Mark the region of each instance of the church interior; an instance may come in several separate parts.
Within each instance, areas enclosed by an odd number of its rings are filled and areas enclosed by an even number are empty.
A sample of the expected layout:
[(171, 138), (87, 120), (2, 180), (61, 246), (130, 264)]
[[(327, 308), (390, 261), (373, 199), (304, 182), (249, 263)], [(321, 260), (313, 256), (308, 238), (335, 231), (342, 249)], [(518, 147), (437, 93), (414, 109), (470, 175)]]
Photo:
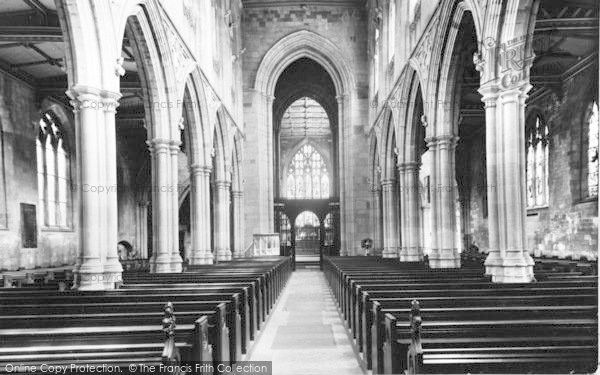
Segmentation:
[(598, 322), (599, 48), (600, 2), (593, 0), (0, 0), (0, 373), (273, 374), (594, 373), (598, 366)]

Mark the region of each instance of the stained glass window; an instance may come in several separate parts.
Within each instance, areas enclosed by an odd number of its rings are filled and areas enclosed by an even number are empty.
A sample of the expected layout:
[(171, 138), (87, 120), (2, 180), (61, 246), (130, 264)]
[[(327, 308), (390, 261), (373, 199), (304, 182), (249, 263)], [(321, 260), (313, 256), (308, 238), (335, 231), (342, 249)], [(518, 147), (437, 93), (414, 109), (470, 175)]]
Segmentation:
[(40, 210), (43, 214), (44, 226), (65, 228), (70, 226), (69, 207), (71, 194), (70, 189), (71, 182), (70, 175), (70, 163), (68, 149), (65, 142), (63, 133), (58, 122), (53, 114), (46, 112), (39, 122), (38, 136), (36, 142), (38, 185), (39, 204)]
[(547, 126), (543, 123), (539, 117), (536, 117), (534, 126), (528, 127), (526, 135), (527, 138), (526, 149), (527, 206), (529, 208), (544, 206), (548, 204), (548, 139), (549, 139)]
[(306, 144), (298, 150), (291, 162), (288, 170), (286, 183), (287, 185), (288, 198), (297, 199), (320, 199), (329, 197), (329, 178), (327, 168), (322, 156), (311, 144)]
[(599, 123), (598, 106), (595, 101), (592, 105), (590, 117), (588, 123), (588, 182), (588, 195), (591, 197), (598, 196), (598, 172), (599, 165), (598, 161), (599, 151)]

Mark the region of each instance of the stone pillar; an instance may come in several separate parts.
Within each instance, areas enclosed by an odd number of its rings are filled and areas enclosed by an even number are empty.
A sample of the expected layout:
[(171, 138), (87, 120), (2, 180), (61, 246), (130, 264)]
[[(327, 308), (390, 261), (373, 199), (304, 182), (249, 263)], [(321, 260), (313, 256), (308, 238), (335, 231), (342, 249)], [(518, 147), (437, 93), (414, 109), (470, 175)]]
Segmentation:
[(275, 97), (269, 94), (266, 99), (267, 107), (267, 141), (268, 145), (267, 150), (267, 162), (269, 166), (268, 171), (268, 210), (267, 214), (268, 222), (268, 233), (275, 231), (274, 224), (274, 191), (275, 187), (274, 180), (274, 174), (275, 168), (273, 155), (275, 144), (274, 145), (273, 104)]
[[(352, 205), (347, 201), (348, 197), (347, 186), (352, 185), (351, 176), (348, 176), (349, 168), (346, 168), (346, 158), (348, 146), (347, 126), (351, 125), (344, 123), (347, 118), (346, 111), (348, 94), (341, 94), (336, 96), (338, 108), (338, 122), (337, 126), (338, 132), (338, 167), (337, 171), (339, 179), (339, 185), (338, 183), (340, 201), (339, 202), (339, 217), (340, 239), (340, 255), (344, 256), (354, 254), (354, 240), (350, 234), (351, 230), (351, 225), (354, 225), (352, 209)], [(334, 175), (332, 183), (336, 180)]]
[(171, 272), (181, 272), (183, 260), (179, 251), (179, 200), (178, 177), (178, 157), (180, 150), (181, 141), (177, 140), (170, 140), (170, 159), (171, 163), (170, 172), (169, 190), (170, 198), (170, 213), (169, 217), (170, 221), (170, 236), (169, 234), (170, 243), (169, 247), (171, 251)]
[(496, 87), (487, 86), (480, 89), (486, 109), (486, 155), (489, 233), (489, 254), (485, 262), (486, 274), (491, 275), (494, 283), (529, 282), (533, 280), (533, 268), (534, 262), (526, 248), (526, 181), (525, 168), (526, 164), (525, 153), (525, 102), (530, 85), (526, 84), (518, 87), (500, 90)]
[(434, 268), (460, 268), (460, 255), (455, 241), (456, 219), (455, 158), (455, 150), (457, 137), (452, 135), (441, 135), (429, 140), (428, 145), (434, 156), (433, 161), (434, 165), (432, 176), (433, 181), (432, 188), (432, 218), (433, 232), (435, 238), (432, 242), (432, 250), (429, 260), (429, 267)]
[(420, 163), (416, 162), (409, 162), (399, 165), (399, 171), (402, 183), (401, 188), (404, 209), (402, 211), (401, 220), (403, 231), (402, 246), (400, 250), (400, 261), (407, 262), (415, 262), (423, 260), (423, 247), (421, 243), (421, 232), (420, 203), (419, 196), (420, 192), (419, 179), (419, 173)]
[(234, 233), (233, 256), (235, 258), (239, 258), (244, 256), (245, 245), (243, 242), (243, 232), (244, 234), (243, 225), (244, 220), (243, 205), (243, 191), (232, 191), (234, 222), (234, 228), (232, 228)]
[(169, 218), (170, 196), (168, 183), (171, 179), (169, 174), (170, 164), (170, 140), (160, 138), (156, 138), (147, 142), (149, 146), (151, 156), (152, 176), (152, 198), (153, 254), (150, 263), (152, 272), (163, 273), (171, 272), (171, 253), (169, 237)]
[(137, 207), (136, 213), (137, 217), (136, 222), (136, 246), (139, 252), (140, 258), (148, 258), (148, 241), (147, 243), (148, 235), (147, 219), (149, 202), (147, 201), (139, 201)]
[(396, 192), (396, 180), (383, 180), (381, 184), (382, 185), (383, 203), (384, 243), (382, 255), (385, 258), (398, 258), (398, 232), (397, 228), (398, 218), (398, 202)]
[(192, 244), (191, 253), (189, 259), (190, 265), (209, 264), (213, 264), (213, 256), (209, 245), (211, 229), (209, 216), (210, 212), (210, 196), (208, 187), (210, 176), (211, 168), (199, 165), (193, 165), (191, 168), (191, 198), (191, 226)]
[(78, 182), (80, 187), (80, 252), (78, 264), (76, 268), (76, 285), (79, 290), (105, 290), (103, 259), (102, 260), (101, 238), (108, 235), (106, 224), (102, 222), (99, 213), (102, 209), (100, 194), (94, 191), (105, 182), (100, 180), (101, 160), (103, 156), (103, 142), (99, 142), (99, 129), (102, 125), (99, 120), (104, 120), (104, 113), (100, 107), (101, 99), (99, 90), (83, 87), (74, 87), (68, 92), (74, 109), (76, 136), (77, 168)]
[(104, 217), (106, 221), (107, 235), (105, 246), (104, 280), (106, 289), (113, 289), (116, 282), (122, 281), (122, 267), (119, 261), (119, 257), (117, 245), (118, 241), (118, 191), (117, 187), (116, 132), (115, 116), (119, 95), (114, 95), (103, 100), (104, 108), (104, 137), (102, 137), (105, 150), (103, 154), (106, 186), (108, 187), (105, 198), (105, 204), (106, 214)]
[(371, 189), (372, 199), (371, 222), (372, 227), (373, 231), (373, 250), (382, 250), (383, 246), (383, 239), (381, 235), (382, 230), (381, 225), (381, 211), (380, 202), (379, 198), (380, 194), (379, 186), (373, 182)]
[(230, 243), (230, 193), (231, 183), (228, 181), (216, 181), (215, 184), (216, 201), (215, 214), (215, 249), (217, 261), (230, 261), (232, 258)]

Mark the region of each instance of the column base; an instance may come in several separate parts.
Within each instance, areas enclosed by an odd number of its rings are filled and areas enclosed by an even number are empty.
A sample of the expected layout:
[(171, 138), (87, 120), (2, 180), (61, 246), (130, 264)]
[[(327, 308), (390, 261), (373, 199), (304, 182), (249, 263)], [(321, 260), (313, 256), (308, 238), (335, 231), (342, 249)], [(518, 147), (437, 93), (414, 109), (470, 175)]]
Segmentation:
[(122, 275), (123, 269), (121, 264), (117, 258), (110, 258), (107, 264), (104, 265), (104, 275), (105, 289), (115, 289), (117, 284), (122, 283)]
[(218, 261), (231, 261), (232, 259), (232, 255), (230, 250), (219, 250), (218, 252), (217, 250), (216, 259)]
[(211, 252), (209, 251), (198, 251), (196, 252), (192, 252), (192, 253), (189, 259), (189, 264), (192, 265), (200, 265), (213, 264), (213, 257)]
[(452, 248), (450, 249), (433, 249), (429, 257), (429, 267), (433, 269), (439, 269), (460, 268), (461, 265), (460, 260), (460, 255), (457, 248)]
[(106, 288), (104, 272), (104, 268), (97, 259), (92, 261), (84, 262), (79, 268), (76, 272), (75, 277), (77, 288), (77, 290), (103, 290)]
[(171, 261), (171, 272), (175, 273), (180, 272), (182, 272), (183, 268), (182, 266), (183, 262), (183, 260), (180, 255), (178, 251), (176, 252), (178, 253), (173, 254)]
[(156, 257), (152, 257), (150, 260), (150, 272), (157, 273), (170, 273), (171, 271), (171, 260), (168, 256), (167, 254)]
[(401, 262), (419, 262), (423, 261), (424, 257), (423, 253), (423, 249), (419, 247), (403, 247), (400, 249), (400, 253), (399, 257)]
[(484, 264), (486, 269), (486, 275), (490, 275), (492, 278), (492, 282), (499, 283), (527, 283), (534, 280), (534, 273), (533, 271), (534, 261), (530, 254), (526, 251), (513, 251), (507, 252), (506, 256), (502, 259), (500, 251), (493, 251), (489, 253)]
[(398, 249), (394, 247), (384, 247), (383, 251), (382, 252), (382, 257), (385, 258), (398, 258)]

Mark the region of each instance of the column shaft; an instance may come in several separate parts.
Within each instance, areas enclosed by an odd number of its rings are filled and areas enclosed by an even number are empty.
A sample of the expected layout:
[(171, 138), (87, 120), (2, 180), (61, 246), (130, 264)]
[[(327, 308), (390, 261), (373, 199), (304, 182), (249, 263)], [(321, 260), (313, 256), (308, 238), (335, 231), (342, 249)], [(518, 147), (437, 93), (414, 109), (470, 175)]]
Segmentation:
[(403, 215), (401, 219), (403, 230), (403, 241), (400, 253), (400, 260), (407, 262), (423, 261), (423, 248), (421, 242), (421, 226), (419, 196), (420, 190), (418, 177), (419, 173), (420, 164), (416, 162), (403, 163), (400, 167), (400, 172), (403, 177), (403, 184), (402, 188), (404, 208), (402, 211)]
[(525, 159), (524, 124), (525, 102), (528, 85), (496, 92), (495, 88), (485, 87), (479, 90), (484, 96), (483, 100), (486, 104), (486, 129), (487, 133), (486, 150), (488, 189), (489, 245), (491, 250), (485, 262), (486, 274), (491, 275), (494, 282), (508, 283), (513, 282), (530, 282), (533, 278), (533, 260), (526, 248), (525, 226), (526, 222)]
[(372, 202), (371, 219), (373, 234), (373, 249), (377, 254), (378, 250), (383, 250), (383, 239), (381, 235), (382, 231), (381, 224), (381, 210), (380, 203), (379, 199), (380, 193), (378, 186), (374, 185), (371, 190), (372, 196)]
[(99, 176), (101, 151), (98, 133), (99, 123), (102, 113), (98, 110), (100, 99), (98, 95), (82, 90), (81, 91), (71, 90), (68, 95), (73, 98), (72, 103), (74, 108), (76, 127), (77, 167), (80, 188), (80, 249), (79, 264), (76, 270), (77, 275), (76, 282), (79, 290), (101, 290), (105, 288), (103, 263), (101, 247), (101, 237), (107, 234), (105, 223), (102, 223), (98, 212), (102, 209), (100, 196), (96, 191), (101, 182)]
[(230, 191), (231, 183), (228, 181), (216, 181), (215, 184), (217, 200), (215, 209), (216, 215), (215, 224), (215, 245), (216, 259), (219, 261), (229, 261), (232, 257), (230, 243)]
[(171, 272), (171, 252), (169, 240), (169, 205), (170, 195), (168, 191), (168, 186), (170, 178), (169, 173), (169, 140), (157, 138), (148, 142), (150, 147), (152, 167), (152, 205), (153, 245), (153, 254), (150, 261), (152, 272), (163, 273)]
[(398, 232), (397, 228), (398, 218), (398, 203), (396, 191), (396, 180), (384, 180), (382, 183), (383, 205), (384, 229), (384, 245), (382, 255), (385, 258), (398, 258)]
[(233, 203), (232, 201), (233, 207), (234, 221), (235, 227), (231, 229), (234, 231), (234, 244), (232, 244), (233, 250), (233, 257), (236, 258), (243, 257), (244, 255), (245, 246), (243, 242), (243, 223), (244, 219), (243, 208), (243, 192), (239, 191), (233, 191), (232, 193)]
[(171, 264), (171, 272), (181, 272), (183, 260), (180, 254), (179, 247), (179, 200), (178, 177), (178, 166), (180, 146), (181, 142), (177, 140), (172, 140), (170, 144), (170, 158), (171, 162), (169, 187), (170, 201), (170, 236)]
[(192, 246), (189, 261), (190, 265), (205, 264), (213, 264), (213, 259), (210, 248), (207, 245), (207, 238), (209, 244), (211, 229), (207, 214), (210, 210), (209, 205), (209, 201), (210, 197), (207, 189), (207, 185), (210, 174), (210, 167), (196, 165), (191, 167), (191, 226)]
[(431, 268), (460, 268), (460, 257), (456, 243), (455, 237), (456, 225), (456, 197), (455, 174), (455, 149), (457, 137), (450, 135), (441, 135), (432, 140), (429, 144), (435, 149), (434, 168), (434, 183), (433, 196), (435, 196), (432, 212), (434, 218), (433, 223), (433, 232), (436, 239), (435, 244), (432, 244), (432, 252), (428, 262)]
[(106, 255), (104, 267), (104, 276), (107, 290), (114, 288), (116, 282), (122, 281), (122, 267), (119, 261), (119, 256), (117, 246), (118, 240), (118, 191), (117, 187), (116, 134), (115, 114), (118, 104), (117, 99), (104, 99), (104, 132), (103, 143), (105, 147), (104, 159), (105, 163), (105, 177), (107, 189), (105, 200), (106, 207), (106, 213), (105, 217), (107, 229), (106, 248)]

